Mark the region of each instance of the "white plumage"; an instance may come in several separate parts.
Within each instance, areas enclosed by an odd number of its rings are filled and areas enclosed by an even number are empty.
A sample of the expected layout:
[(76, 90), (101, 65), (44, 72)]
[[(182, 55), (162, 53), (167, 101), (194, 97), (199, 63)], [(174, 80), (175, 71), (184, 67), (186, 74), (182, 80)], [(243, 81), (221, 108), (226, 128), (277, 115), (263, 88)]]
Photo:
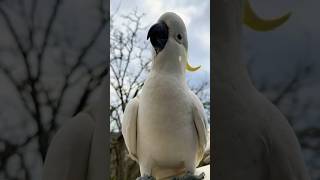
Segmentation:
[[(180, 17), (173, 13), (166, 13), (160, 17), (158, 22), (165, 23), (168, 28), (168, 38), (163, 48), (156, 49), (157, 53), (153, 61), (152, 69), (146, 80), (139, 96), (131, 100), (126, 107), (122, 123), (122, 133), (124, 137), (127, 148), (131, 157), (139, 163), (141, 175), (152, 175), (157, 179), (170, 177), (182, 174), (187, 171), (194, 172), (196, 167), (202, 158), (207, 142), (207, 127), (204, 109), (202, 104), (197, 96), (188, 88), (185, 78), (185, 68), (193, 70), (198, 69), (187, 65), (187, 36), (185, 26)], [(179, 34), (182, 38), (180, 40)]]

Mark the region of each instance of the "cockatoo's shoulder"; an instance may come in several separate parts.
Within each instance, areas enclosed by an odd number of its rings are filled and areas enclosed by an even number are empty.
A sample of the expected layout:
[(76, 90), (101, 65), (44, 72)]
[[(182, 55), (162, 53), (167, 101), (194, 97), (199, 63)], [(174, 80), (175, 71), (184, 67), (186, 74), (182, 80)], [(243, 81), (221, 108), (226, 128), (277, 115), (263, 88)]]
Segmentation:
[(88, 162), (87, 163), (90, 153), (91, 141), (94, 130), (94, 124), (91, 116), (86, 113), (80, 113), (64, 124), (62, 128), (57, 132), (52, 141), (49, 148), (44, 165), (43, 176), (43, 180), (54, 180), (58, 179), (65, 180), (72, 179), (85, 180), (86, 178)]
[(293, 129), (285, 118), (280, 111), (280, 110), (273, 106), (268, 110), (270, 111), (267, 117), (268, 117), (265, 129), (266, 149), (266, 159), (270, 165), (272, 164), (269, 169), (270, 174), (269, 176), (274, 179), (280, 178), (285, 180), (290, 179), (298, 179), (309, 180), (310, 178), (305, 167), (302, 154), (300, 145), (298, 140)]

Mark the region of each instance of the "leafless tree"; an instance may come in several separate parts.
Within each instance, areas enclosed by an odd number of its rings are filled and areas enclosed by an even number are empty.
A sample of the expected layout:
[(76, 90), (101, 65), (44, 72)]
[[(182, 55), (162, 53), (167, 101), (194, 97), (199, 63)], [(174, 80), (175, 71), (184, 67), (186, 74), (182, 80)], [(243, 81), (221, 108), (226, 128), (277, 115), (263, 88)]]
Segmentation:
[[(0, 0), (1, 37), (0, 52), (0, 74), (2, 83), (11, 94), (11, 97), (1, 97), (9, 100), (14, 106), (8, 108), (6, 103), (1, 104), (1, 114), (7, 116), (1, 116), (0, 153), (0, 179), (40, 179), (39, 174), (50, 140), (60, 126), (69, 118), (84, 108), (99, 88), (103, 78), (107, 75), (106, 56), (105, 41), (108, 12), (104, 0), (89, 1), (80, 3), (64, 0), (49, 0), (43, 1), (33, 0), (29, 2), (22, 0)], [(84, 13), (75, 15), (76, 8), (87, 6), (92, 22), (86, 26), (73, 23), (74, 27), (64, 21), (79, 21), (89, 14)], [(13, 122), (17, 122), (15, 126), (9, 128), (5, 126)], [(70, 3), (78, 4), (70, 9)], [(80, 32), (79, 28), (86, 30), (86, 33)], [(8, 111), (13, 112), (8, 115)]]
[(111, 98), (111, 107), (110, 111), (111, 117), (111, 125), (112, 131), (116, 130), (117, 131), (121, 129), (121, 124), (120, 120), (123, 112), (128, 101), (138, 95), (139, 91), (143, 85), (145, 74), (149, 71), (151, 62), (146, 55), (147, 43), (143, 41), (139, 36), (139, 33), (143, 32), (146, 28), (142, 27), (141, 20), (144, 15), (134, 11), (135, 12), (121, 18), (124, 22), (121, 27), (115, 28), (113, 23), (113, 19), (111, 20), (110, 55), (110, 70), (111, 76), (110, 80)]
[[(133, 98), (138, 95), (148, 72), (150, 71), (152, 61), (151, 59), (151, 49), (146, 39), (147, 28), (142, 25), (144, 14), (136, 11), (136, 10), (124, 16), (113, 13), (111, 21), (111, 32), (110, 43), (111, 47), (110, 54), (110, 95), (111, 99), (110, 110), (110, 117), (111, 145), (111, 179), (133, 179), (139, 176), (139, 169), (137, 164), (127, 157), (126, 147), (125, 147), (123, 138), (121, 134), (121, 119), (127, 103)], [(210, 108), (209, 95), (209, 82), (204, 81), (200, 84), (195, 86), (191, 86), (191, 88), (203, 101), (209, 115)], [(115, 23), (115, 21), (123, 23)]]
[[(110, 101), (111, 99), (110, 108), (110, 121), (111, 141), (111, 179), (134, 179), (139, 174), (139, 170), (135, 175), (132, 171), (127, 172), (130, 169), (138, 169), (137, 164), (126, 156), (124, 141), (120, 132), (121, 128), (121, 119), (126, 105), (129, 101), (131, 99), (138, 95), (139, 91), (143, 85), (145, 73), (149, 71), (150, 66), (150, 62), (146, 57), (147, 44), (142, 42), (139, 38), (139, 33), (146, 29), (142, 27), (141, 21), (144, 15), (135, 11), (127, 15), (119, 17), (113, 16), (111, 20), (110, 43)], [(115, 26), (114, 21), (124, 20), (121, 26)]]

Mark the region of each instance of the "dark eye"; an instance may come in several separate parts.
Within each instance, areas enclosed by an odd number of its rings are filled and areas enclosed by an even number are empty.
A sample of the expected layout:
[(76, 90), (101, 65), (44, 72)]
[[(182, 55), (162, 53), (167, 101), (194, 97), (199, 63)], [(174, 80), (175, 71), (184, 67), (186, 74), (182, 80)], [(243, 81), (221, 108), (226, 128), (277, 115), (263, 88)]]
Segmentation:
[(177, 37), (180, 41), (182, 38), (181, 34), (178, 34)]

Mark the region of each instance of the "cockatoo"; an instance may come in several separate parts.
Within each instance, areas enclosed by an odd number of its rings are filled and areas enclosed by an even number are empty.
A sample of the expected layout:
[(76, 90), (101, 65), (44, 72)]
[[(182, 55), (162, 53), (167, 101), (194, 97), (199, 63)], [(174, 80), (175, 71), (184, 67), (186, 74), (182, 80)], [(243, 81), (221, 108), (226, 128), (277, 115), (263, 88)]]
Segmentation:
[(176, 14), (171, 12), (167, 12), (160, 17), (157, 23), (152, 26), (149, 31), (147, 36), (150, 40), (155, 52), (151, 71), (146, 80), (139, 96), (131, 100), (126, 106), (122, 122), (122, 132), (128, 152), (130, 157), (138, 162), (140, 169), (141, 177), (138, 179), (166, 179), (176, 176), (183, 175), (182, 179), (203, 179), (204, 174), (194, 175), (195, 169), (202, 159), (207, 142), (207, 125), (206, 118), (203, 106), (200, 100), (188, 87), (185, 76), (186, 70), (194, 71), (201, 67), (192, 67), (188, 62), (188, 41), (186, 28), (182, 19)]
[(64, 124), (62, 128), (57, 132), (50, 144), (46, 157), (43, 169), (42, 180), (106, 180), (109, 176), (107, 172), (109, 165), (107, 156), (108, 148), (108, 128), (106, 118), (107, 120), (107, 95), (109, 94), (106, 89), (107, 85), (106, 84), (107, 82), (104, 78), (103, 85), (104, 88), (101, 88), (101, 94), (98, 100)]
[[(302, 155), (299, 143), (292, 128), (290, 126), (287, 120), (275, 106), (261, 94), (257, 90), (252, 84), (246, 68), (242, 62), (242, 22), (241, 15), (243, 11), (242, 7), (247, 8), (247, 0), (243, 6), (242, 1), (236, 0), (215, 0), (213, 3), (213, 34), (214, 38), (213, 45), (213, 69), (211, 70), (213, 77), (213, 83), (214, 113), (212, 141), (213, 153), (213, 173), (210, 175), (217, 180), (307, 180), (309, 179)], [(271, 30), (280, 25), (270, 20), (265, 26), (264, 21), (252, 21), (250, 27), (256, 30)]]

